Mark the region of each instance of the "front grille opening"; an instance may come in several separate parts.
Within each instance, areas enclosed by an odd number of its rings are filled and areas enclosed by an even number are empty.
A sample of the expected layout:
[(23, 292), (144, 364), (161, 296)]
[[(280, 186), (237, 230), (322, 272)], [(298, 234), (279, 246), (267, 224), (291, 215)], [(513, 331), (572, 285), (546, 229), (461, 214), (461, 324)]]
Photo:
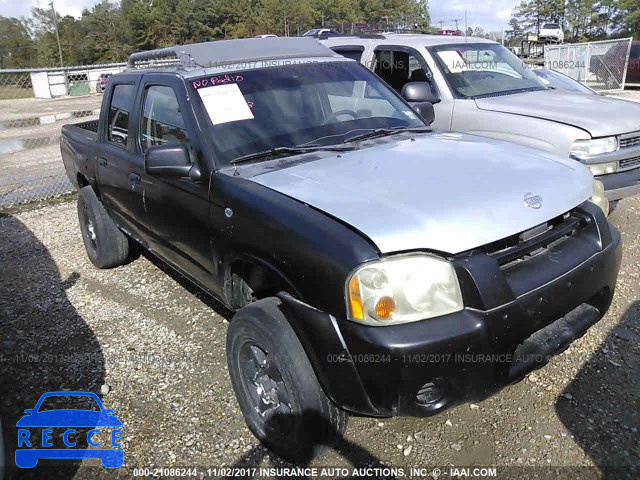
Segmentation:
[(576, 233), (589, 223), (589, 218), (580, 212), (574, 211), (557, 217), (545, 223), (526, 231), (487, 245), (483, 249), (487, 254), (496, 260), (502, 269), (506, 268), (539, 254), (560, 243)]
[(636, 136), (635, 136), (624, 138), (623, 137), (620, 141), (620, 148), (628, 148), (638, 146), (640, 146), (640, 135)]
[(620, 168), (623, 169), (628, 169), (640, 166), (640, 156), (636, 157), (635, 157), (628, 159), (620, 160)]

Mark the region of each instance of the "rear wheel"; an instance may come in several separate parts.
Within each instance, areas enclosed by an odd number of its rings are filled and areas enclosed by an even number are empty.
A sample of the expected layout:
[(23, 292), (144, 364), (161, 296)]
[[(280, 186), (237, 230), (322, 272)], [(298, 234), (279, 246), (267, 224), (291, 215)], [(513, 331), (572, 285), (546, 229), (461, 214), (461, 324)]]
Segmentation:
[(280, 308), (281, 302), (275, 298), (267, 298), (249, 305), (239, 310), (230, 324), (227, 336), (227, 358), (229, 371), (236, 397), (248, 427), (263, 444), (282, 457), (297, 462), (307, 462), (334, 443), (345, 432), (348, 415), (333, 404), (324, 393), (301, 344)]
[(88, 255), (92, 263), (99, 268), (110, 268), (124, 264), (129, 256), (129, 240), (119, 229), (110, 217), (97, 197), (91, 186), (85, 186), (78, 192), (78, 216), (84, 244)]

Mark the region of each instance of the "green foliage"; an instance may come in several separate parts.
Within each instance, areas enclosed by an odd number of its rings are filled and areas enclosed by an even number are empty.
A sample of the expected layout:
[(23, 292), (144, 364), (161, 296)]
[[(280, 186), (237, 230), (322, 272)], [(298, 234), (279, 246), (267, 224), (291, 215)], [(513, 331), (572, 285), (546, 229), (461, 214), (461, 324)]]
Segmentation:
[(536, 34), (541, 26), (547, 22), (559, 23), (565, 31), (566, 41), (577, 41), (600, 40), (608, 38), (626, 36), (634, 36), (640, 39), (640, 0), (521, 0), (520, 5), (514, 10), (514, 15), (510, 23), (515, 38), (528, 34)]
[(28, 29), (24, 22), (13, 18), (8, 18), (0, 17), (0, 68), (17, 68), (29, 66), (36, 47), (29, 35)]
[(89, 10), (85, 10), (80, 18), (54, 16), (51, 9), (33, 8), (30, 19), (0, 18), (0, 61), (3, 67), (57, 66), (60, 62), (55, 32), (57, 23), (64, 64), (71, 65), (124, 61), (131, 52), (187, 43), (208, 41), (217, 39), (250, 37), (261, 34), (272, 33), (278, 35), (300, 35), (310, 28), (322, 25), (347, 32), (354, 30), (412, 28), (428, 29), (430, 23), (428, 0), (170, 0), (122, 0), (118, 3), (104, 0)]

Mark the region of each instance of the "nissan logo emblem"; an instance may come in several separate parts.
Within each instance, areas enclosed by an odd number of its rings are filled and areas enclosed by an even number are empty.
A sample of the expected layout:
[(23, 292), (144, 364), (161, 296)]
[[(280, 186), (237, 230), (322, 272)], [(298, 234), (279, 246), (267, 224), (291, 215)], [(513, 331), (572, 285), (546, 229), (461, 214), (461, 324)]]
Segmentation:
[(541, 196), (536, 194), (531, 193), (527, 193), (524, 197), (524, 200), (525, 206), (535, 209), (540, 209), (542, 205), (543, 200)]

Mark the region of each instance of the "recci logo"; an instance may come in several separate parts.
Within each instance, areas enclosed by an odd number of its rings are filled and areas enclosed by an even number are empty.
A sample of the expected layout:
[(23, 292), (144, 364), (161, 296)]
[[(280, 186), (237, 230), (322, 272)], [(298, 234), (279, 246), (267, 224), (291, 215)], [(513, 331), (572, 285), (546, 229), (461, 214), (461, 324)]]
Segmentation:
[[(118, 468), (124, 464), (124, 453), (120, 443), (122, 423), (115, 415), (113, 409), (106, 409), (96, 394), (82, 391), (60, 391), (46, 393), (41, 396), (34, 408), (25, 410), (25, 415), (17, 422), (18, 432), (18, 447), (15, 453), (15, 464), (21, 468), (34, 468), (40, 459), (74, 459), (99, 458), (103, 466), (109, 468)], [(54, 448), (53, 435), (53, 428), (63, 429), (62, 442), (66, 448)], [(101, 429), (110, 429), (108, 448), (94, 437), (101, 433)], [(77, 429), (88, 430), (85, 434), (80, 433)], [(38, 432), (40, 437), (39, 443), (36, 439)], [(69, 408), (70, 402), (72, 407), (82, 408)], [(63, 405), (68, 408), (59, 408)], [(81, 444), (86, 443), (86, 447)]]

